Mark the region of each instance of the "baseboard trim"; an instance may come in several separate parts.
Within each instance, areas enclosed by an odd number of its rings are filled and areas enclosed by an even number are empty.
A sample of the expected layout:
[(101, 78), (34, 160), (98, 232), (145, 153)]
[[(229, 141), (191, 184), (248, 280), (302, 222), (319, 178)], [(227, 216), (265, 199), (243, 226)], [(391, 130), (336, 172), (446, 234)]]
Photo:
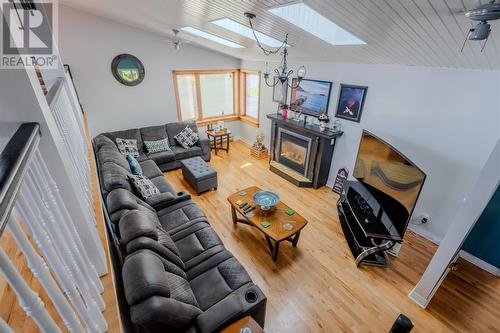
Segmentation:
[(408, 295), (408, 297), (418, 305), (423, 308), (425, 309), (430, 301), (426, 299), (426, 298), (420, 295), (413, 289)]
[(426, 239), (439, 246), (440, 242), (440, 240), (436, 238), (434, 234), (428, 232), (424, 229), (423, 228), (419, 228), (416, 226), (410, 223), (408, 226), (408, 230)]
[(471, 254), (463, 250), (461, 250), (459, 256), (465, 260), (486, 271), (496, 276), (500, 276), (500, 268), (498, 268)]

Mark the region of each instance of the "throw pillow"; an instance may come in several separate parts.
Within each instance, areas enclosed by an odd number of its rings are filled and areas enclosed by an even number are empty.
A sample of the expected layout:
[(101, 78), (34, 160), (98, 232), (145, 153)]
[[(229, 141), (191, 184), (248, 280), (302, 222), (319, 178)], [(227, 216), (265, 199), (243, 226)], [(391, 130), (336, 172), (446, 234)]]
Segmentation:
[(192, 129), (187, 126), (182, 130), (182, 131), (175, 136), (174, 137), (181, 145), (184, 149), (187, 149), (193, 146), (199, 139), (199, 135), (192, 130)]
[(135, 157), (130, 154), (128, 155), (127, 156), (127, 160), (129, 164), (130, 169), (133, 175), (140, 176), (142, 176), (143, 175), (142, 168), (138, 161), (137, 161)]
[(150, 153), (155, 153), (170, 150), (170, 148), (168, 144), (168, 138), (163, 139), (154, 141), (144, 141), (144, 143), (149, 154)]
[(154, 185), (150, 179), (145, 176), (143, 176), (129, 175), (129, 178), (137, 192), (139, 193), (142, 198), (142, 199), (146, 199), (158, 194), (160, 194), (159, 189)]
[(135, 139), (128, 139), (116, 138), (116, 143), (119, 150), (122, 154), (126, 156), (130, 154), (134, 157), (138, 157), (139, 155), (138, 149), (137, 146), (137, 140)]

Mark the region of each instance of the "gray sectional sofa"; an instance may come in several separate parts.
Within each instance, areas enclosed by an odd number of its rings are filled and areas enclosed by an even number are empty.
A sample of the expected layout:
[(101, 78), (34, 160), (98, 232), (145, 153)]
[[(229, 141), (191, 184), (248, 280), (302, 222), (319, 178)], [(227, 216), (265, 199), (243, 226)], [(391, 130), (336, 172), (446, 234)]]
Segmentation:
[[(129, 139), (137, 139), (140, 156), (138, 160), (150, 159), (156, 163), (160, 170), (164, 172), (173, 169), (180, 168), (180, 161), (184, 159), (196, 156), (200, 156), (205, 161), (210, 161), (211, 155), (210, 143), (207, 137), (202, 137), (202, 133), (199, 133), (196, 123), (192, 121), (169, 123), (165, 125), (154, 126), (104, 133), (96, 137), (96, 140), (103, 136), (108, 138), (115, 142), (116, 138)], [(187, 126), (190, 127), (192, 130), (200, 135), (200, 139), (193, 147), (186, 149), (178, 144), (174, 137)], [(158, 140), (168, 138), (170, 149), (172, 150), (150, 154), (145, 149), (143, 142)]]
[(184, 128), (186, 124), (168, 125), (109, 133), (97, 136), (93, 142), (102, 194), (105, 205), (104, 211), (110, 234), (116, 246), (117, 257), (115, 263), (122, 272), (122, 287), (121, 291), (132, 321), (140, 331), (155, 332), (181, 332), (200, 333), (217, 332), (229, 324), (245, 316), (251, 316), (263, 327), (265, 318), (266, 297), (234, 256), (226, 249), (202, 210), (186, 192), (175, 190), (163, 175), (162, 171), (177, 167), (181, 159), (197, 152), (205, 160), (209, 160), (210, 148), (202, 142), (192, 151), (172, 150), (173, 157), (166, 158), (143, 153), (138, 159), (144, 173), (160, 189), (160, 194), (145, 200), (136, 195), (128, 180), (130, 170), (127, 160), (119, 151), (114, 142), (114, 138), (135, 138), (138, 142), (161, 139), (165, 129), (168, 135)]

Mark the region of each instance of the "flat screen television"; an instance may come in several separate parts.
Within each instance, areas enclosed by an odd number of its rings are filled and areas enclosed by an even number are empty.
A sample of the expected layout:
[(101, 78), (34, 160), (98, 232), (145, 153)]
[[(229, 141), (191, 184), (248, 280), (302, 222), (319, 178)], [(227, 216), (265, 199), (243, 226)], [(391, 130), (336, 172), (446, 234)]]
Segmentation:
[[(318, 117), (322, 113), (327, 113), (328, 109), (332, 85), (332, 82), (315, 80), (303, 79), (298, 87), (291, 89), (290, 108), (293, 111), (297, 111), (310, 116)], [(296, 86), (297, 82), (297, 79), (292, 79), (292, 86)]]
[(392, 223), (401, 236), (403, 236), (417, 201), (426, 177), (426, 174), (404, 155), (390, 145), (366, 130), (363, 130), (353, 175), (373, 197), (390, 219)]

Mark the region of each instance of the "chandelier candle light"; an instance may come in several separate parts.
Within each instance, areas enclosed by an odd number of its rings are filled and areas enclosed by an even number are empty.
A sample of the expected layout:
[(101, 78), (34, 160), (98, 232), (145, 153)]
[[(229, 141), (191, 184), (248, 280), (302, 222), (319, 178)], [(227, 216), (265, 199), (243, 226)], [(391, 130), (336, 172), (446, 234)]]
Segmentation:
[[(297, 72), (297, 76), (296, 78), (290, 78), (294, 71), (288, 69), (287, 59), (288, 55), (288, 32), (281, 46), (275, 50), (271, 50), (264, 48), (258, 39), (255, 31), (253, 27), (252, 20), (257, 16), (253, 13), (249, 12), (245, 12), (244, 15), (248, 18), (250, 27), (252, 31), (257, 44), (266, 56), (273, 54), (277, 54), (283, 48), (282, 56), (283, 55), (279, 68), (275, 68), (274, 71), (278, 76), (278, 80), (271, 83), (269, 82), (270, 70), (268, 62), (265, 63), (264, 74), (265, 83), (270, 87), (275, 87), (280, 81), (282, 85), (286, 83), (290, 88), (294, 89), (298, 87), (305, 76), (306, 70), (304, 66), (300, 66)], [(293, 85), (293, 79), (297, 82)], [(292, 84), (289, 84), (290, 80)]]

